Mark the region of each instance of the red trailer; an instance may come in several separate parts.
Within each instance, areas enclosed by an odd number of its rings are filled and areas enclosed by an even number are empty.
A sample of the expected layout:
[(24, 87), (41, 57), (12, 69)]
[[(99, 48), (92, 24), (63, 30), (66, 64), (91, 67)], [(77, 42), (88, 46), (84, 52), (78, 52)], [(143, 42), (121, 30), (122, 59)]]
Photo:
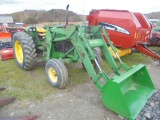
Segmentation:
[(141, 52), (154, 58), (160, 60), (160, 56), (156, 54), (152, 51), (147, 48), (148, 41), (150, 36), (152, 27), (149, 21), (143, 14), (139, 13), (135, 13), (125, 10), (115, 10), (104, 9), (100, 10), (92, 10), (88, 16), (87, 15), (87, 19), (89, 22), (89, 26), (99, 25), (106, 28), (107, 33), (108, 31), (109, 36), (113, 43), (117, 48), (119, 52), (119, 55), (122, 56), (126, 54), (130, 54), (132, 52), (131, 49), (134, 48)]

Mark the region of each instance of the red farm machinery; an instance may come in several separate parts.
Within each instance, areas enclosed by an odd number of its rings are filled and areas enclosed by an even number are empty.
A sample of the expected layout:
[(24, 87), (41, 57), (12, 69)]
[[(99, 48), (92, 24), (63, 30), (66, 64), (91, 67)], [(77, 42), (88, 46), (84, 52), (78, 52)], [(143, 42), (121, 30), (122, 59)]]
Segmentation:
[(150, 38), (149, 42), (151, 46), (156, 46), (160, 47), (160, 20), (158, 19), (149, 19), (152, 24), (152, 29), (151, 40)]
[(12, 46), (11, 43), (11, 38), (12, 34), (11, 33), (7, 31), (5, 26), (0, 26), (0, 54), (1, 60), (3, 60), (10, 59), (14, 57), (13, 52)]
[(26, 32), (25, 29), (21, 28), (23, 27), (18, 27), (8, 28), (4, 26), (0, 26), (0, 54), (1, 60), (5, 60), (9, 59), (14, 58), (12, 44), (12, 38), (14, 34), (14, 33), (22, 31), (20, 32)]
[[(140, 13), (136, 13), (125, 10), (115, 10), (103, 9), (101, 10), (92, 10), (88, 16), (87, 15), (87, 19), (89, 22), (89, 26), (99, 25), (105, 28), (108, 33), (110, 38), (115, 46), (116, 46), (119, 56), (123, 56), (127, 54), (131, 54), (132, 52), (139, 51), (155, 59), (160, 60), (160, 56), (151, 50), (147, 47), (150, 43), (148, 42), (149, 40), (152, 28), (152, 26), (148, 19), (142, 14)], [(116, 55), (115, 54), (111, 54), (115, 57), (116, 59)], [(110, 47), (111, 52), (113, 52), (111, 48)]]

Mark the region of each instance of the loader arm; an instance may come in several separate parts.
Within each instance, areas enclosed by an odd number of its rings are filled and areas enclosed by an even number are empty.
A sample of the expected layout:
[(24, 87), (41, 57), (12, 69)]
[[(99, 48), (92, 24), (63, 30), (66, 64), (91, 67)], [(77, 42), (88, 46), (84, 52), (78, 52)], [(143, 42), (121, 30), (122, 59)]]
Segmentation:
[[(101, 65), (96, 65), (99, 66), (99, 73), (96, 73), (92, 64), (91, 60), (94, 60), (96, 64), (98, 64), (98, 62), (96, 61), (94, 53), (92, 49), (95, 47), (100, 47), (102, 50), (104, 54), (106, 59), (111, 67), (117, 75), (119, 75), (121, 74), (119, 70), (121, 68), (118, 68), (112, 56), (109, 51), (109, 49), (103, 38), (103, 37), (100, 32), (101, 28), (98, 26), (93, 26), (88, 28), (89, 32), (88, 34), (91, 34), (92, 32), (92, 39), (87, 39), (84, 34), (82, 28), (77, 26), (67, 26), (66, 30), (67, 37), (67, 39), (70, 39), (78, 54), (86, 69), (88, 73), (92, 78), (97, 87), (102, 91), (103, 89), (104, 83), (103, 85), (100, 81), (100, 79), (103, 79), (106, 84), (109, 79), (110, 81), (110, 79), (106, 73), (100, 68), (100, 66)], [(95, 36), (97, 37), (94, 37)]]
[[(102, 101), (105, 106), (111, 110), (121, 115), (126, 117), (130, 120), (134, 120), (136, 117), (140, 112), (144, 106), (147, 101), (147, 100), (153, 93), (155, 89), (148, 72), (145, 66), (141, 64), (136, 66), (131, 66), (133, 67), (129, 68), (124, 64), (118, 56), (118, 58), (120, 62), (120, 66), (116, 64), (103, 37), (106, 37), (108, 40), (108, 42), (116, 54), (116, 50), (110, 41), (110, 40), (107, 34), (104, 29), (97, 26), (88, 27), (85, 34), (84, 32), (80, 27), (74, 26), (67, 26), (66, 29), (66, 35), (67, 39), (70, 39), (77, 52), (87, 71), (89, 75), (90, 76), (91, 76), (93, 81), (98, 88), (99, 88), (102, 93)], [(105, 71), (101, 69), (99, 65), (99, 73), (96, 73), (92, 64), (91, 60), (94, 60), (97, 65), (98, 63), (95, 58), (92, 48), (94, 48), (95, 47), (100, 47), (106, 59), (116, 75), (114, 76), (115, 77), (109, 78)], [(120, 71), (121, 68), (124, 68), (125, 72), (122, 74)], [(105, 81), (101, 82), (102, 78)]]

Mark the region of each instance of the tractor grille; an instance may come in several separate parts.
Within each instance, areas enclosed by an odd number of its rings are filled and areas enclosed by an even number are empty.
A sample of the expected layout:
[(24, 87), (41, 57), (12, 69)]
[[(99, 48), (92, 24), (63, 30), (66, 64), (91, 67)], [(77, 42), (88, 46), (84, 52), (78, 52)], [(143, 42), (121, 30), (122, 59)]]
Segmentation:
[[(70, 50), (73, 46), (71, 42), (69, 41), (62, 41), (57, 43), (56, 43), (55, 47), (55, 51), (56, 51), (60, 52), (65, 53)], [(73, 50), (72, 52), (69, 54), (73, 54)]]

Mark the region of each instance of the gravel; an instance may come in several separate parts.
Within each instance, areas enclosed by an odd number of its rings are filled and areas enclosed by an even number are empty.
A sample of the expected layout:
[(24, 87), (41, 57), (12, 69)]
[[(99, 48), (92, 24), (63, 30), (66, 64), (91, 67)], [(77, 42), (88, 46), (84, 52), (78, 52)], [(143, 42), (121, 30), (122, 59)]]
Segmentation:
[[(157, 89), (147, 102), (146, 104), (140, 113), (137, 117), (136, 120), (160, 120), (160, 89)], [(125, 117), (123, 120), (127, 120)]]
[(157, 89), (150, 99), (148, 101), (139, 115), (136, 120), (144, 120), (142, 119), (151, 120), (160, 120), (160, 89)]
[[(32, 101), (28, 100), (22, 101), (17, 101), (17, 100), (13, 103), (8, 105), (1, 109), (0, 110), (0, 117), (14, 117), (18, 116), (35, 115), (41, 115), (41, 117), (37, 120), (121, 120), (125, 119), (121, 116), (109, 110), (102, 104), (101, 97), (101, 93), (95, 86), (91, 80), (88, 81), (88, 82), (75, 86), (71, 88), (59, 90), (58, 91), (55, 95), (51, 95), (47, 97), (40, 101)], [(148, 101), (142, 111), (136, 119), (137, 120), (160, 120), (160, 76), (159, 71), (160, 67), (155, 65), (154, 63), (151, 64), (147, 66), (147, 67), (151, 76), (155, 86), (157, 89), (156, 91)]]

